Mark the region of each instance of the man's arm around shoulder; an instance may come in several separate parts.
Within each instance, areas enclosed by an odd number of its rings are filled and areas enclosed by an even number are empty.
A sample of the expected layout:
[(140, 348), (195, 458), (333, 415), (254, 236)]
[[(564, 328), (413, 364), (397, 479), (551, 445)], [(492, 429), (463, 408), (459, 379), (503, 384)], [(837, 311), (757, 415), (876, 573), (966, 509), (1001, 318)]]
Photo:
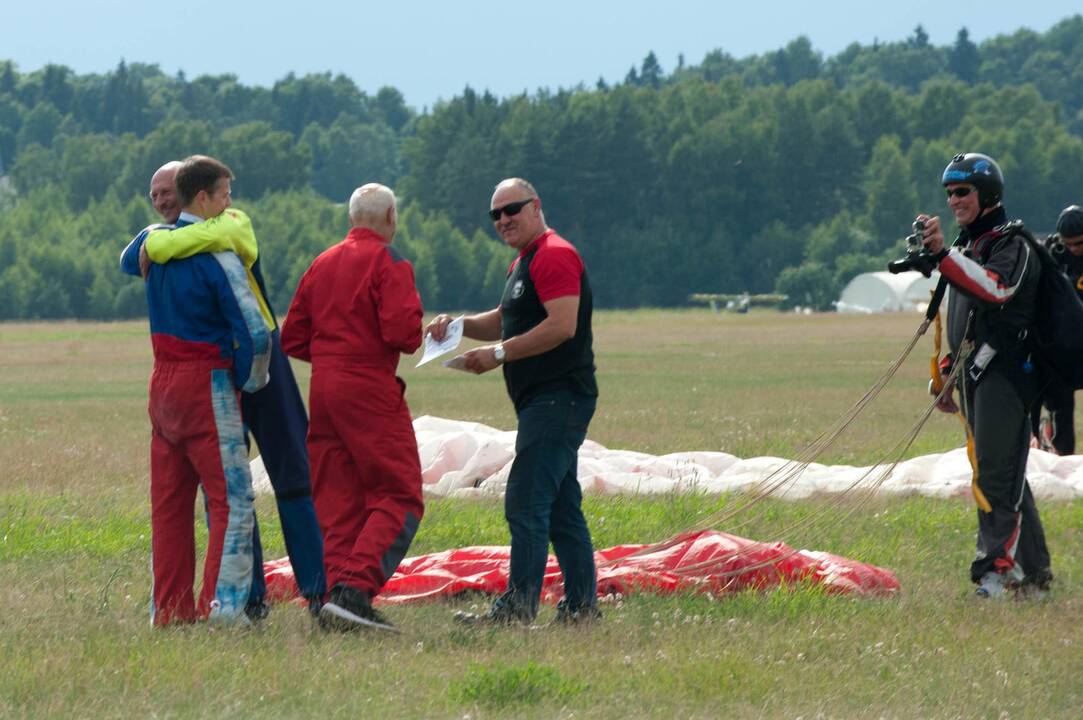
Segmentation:
[(152, 224), (145, 228), (133, 238), (121, 253), (119, 263), (122, 271), (133, 276), (146, 276), (145, 268), (141, 267), (140, 256), (147, 237), (153, 232), (164, 232), (171, 228), (171, 225), (159, 224)]
[(160, 229), (150, 232), (146, 239), (146, 252), (151, 261), (162, 264), (174, 259), (181, 259), (202, 253), (232, 252), (240, 258), (246, 268), (251, 268), (258, 257), (258, 245), (250, 219), (243, 211), (233, 208), (229, 208), (216, 217), (197, 223), (170, 230)]

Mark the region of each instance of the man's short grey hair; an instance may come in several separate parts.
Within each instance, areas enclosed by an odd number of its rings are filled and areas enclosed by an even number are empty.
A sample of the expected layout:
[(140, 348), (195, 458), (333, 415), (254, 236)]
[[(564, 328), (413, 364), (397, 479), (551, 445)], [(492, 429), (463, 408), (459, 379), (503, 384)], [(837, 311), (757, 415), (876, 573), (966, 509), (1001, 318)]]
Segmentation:
[(357, 224), (365, 222), (381, 221), (389, 208), (396, 207), (397, 201), (393, 191), (386, 186), (376, 183), (369, 183), (355, 189), (349, 200), (349, 217), (352, 223)]
[(514, 177), (503, 180), (494, 187), (494, 192), (504, 187), (513, 186), (523, 189), (531, 198), (539, 196), (532, 184), (523, 178)]

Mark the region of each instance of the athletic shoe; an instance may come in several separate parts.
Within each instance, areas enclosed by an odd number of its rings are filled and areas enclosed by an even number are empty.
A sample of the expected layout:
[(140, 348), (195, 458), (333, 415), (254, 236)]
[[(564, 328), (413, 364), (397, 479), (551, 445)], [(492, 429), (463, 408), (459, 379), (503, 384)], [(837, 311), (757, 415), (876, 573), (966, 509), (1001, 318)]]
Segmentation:
[(534, 620), (528, 613), (514, 608), (498, 599), (485, 613), (477, 613), (462, 611), (457, 611), (453, 616), (454, 621), (460, 624), (470, 626), (508, 626), (517, 624), (528, 625)]
[(1051, 594), (1049, 582), (1037, 582), (1027, 579), (1014, 588), (1014, 599), (1021, 601), (1043, 602), (1051, 599)]
[(356, 588), (343, 584), (337, 584), (332, 588), (328, 601), (319, 610), (319, 621), (321, 629), (345, 632), (362, 629), (370, 629), (398, 633), (399, 631), (371, 605), (371, 600), (367, 594)]
[(561, 599), (557, 604), (557, 612), (552, 622), (557, 625), (572, 626), (584, 624), (591, 624), (599, 621), (604, 617), (599, 608), (594, 604), (582, 607), (574, 611), (568, 610), (566, 599)]
[(247, 606), (231, 614), (222, 612), (221, 602), (217, 599), (211, 600), (210, 609), (207, 621), (210, 626), (218, 628), (227, 628), (231, 627), (250, 628), (255, 626), (255, 621), (248, 615), (249, 607)]
[(978, 587), (975, 591), (975, 595), (980, 598), (987, 599), (998, 599), (1003, 597), (1006, 589), (1006, 580), (1003, 574), (992, 572), (987, 572), (982, 577)]
[(313, 596), (307, 597), (306, 596), (308, 613), (309, 613), (311, 617), (318, 620), (323, 603), (322, 597), (318, 595)]
[(260, 601), (254, 601), (248, 603), (245, 608), (244, 614), (252, 624), (256, 625), (260, 623), (269, 616), (270, 606), (266, 602)]

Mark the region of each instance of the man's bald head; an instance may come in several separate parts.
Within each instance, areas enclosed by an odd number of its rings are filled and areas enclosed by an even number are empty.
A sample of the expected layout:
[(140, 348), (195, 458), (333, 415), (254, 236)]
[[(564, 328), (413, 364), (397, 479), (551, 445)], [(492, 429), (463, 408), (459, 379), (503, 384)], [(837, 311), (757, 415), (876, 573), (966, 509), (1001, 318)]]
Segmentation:
[(153, 174), (150, 184), (150, 198), (153, 206), (166, 223), (172, 224), (176, 222), (181, 210), (175, 183), (176, 174), (182, 163), (176, 160), (168, 162), (162, 166)]
[(353, 227), (362, 227), (370, 229), (383, 237), (389, 242), (393, 239), (397, 225), (397, 211), (395, 195), (391, 189), (378, 183), (369, 183), (357, 188), (351, 196), (349, 203), (349, 218)]
[(514, 177), (503, 180), (496, 185), (490, 204), (489, 214), (494, 223), (494, 228), (507, 245), (521, 251), (548, 229), (541, 206), (541, 200), (532, 184), (522, 178)]

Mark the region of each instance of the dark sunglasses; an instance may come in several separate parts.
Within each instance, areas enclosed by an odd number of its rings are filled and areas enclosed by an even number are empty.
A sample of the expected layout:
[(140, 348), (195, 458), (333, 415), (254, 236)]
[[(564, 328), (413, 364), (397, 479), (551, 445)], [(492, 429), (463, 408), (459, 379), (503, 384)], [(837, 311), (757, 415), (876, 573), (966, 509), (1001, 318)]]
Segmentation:
[(971, 193), (973, 189), (969, 187), (958, 187), (946, 190), (946, 194), (949, 199), (953, 196), (960, 198), (966, 197)]
[(524, 200), (509, 203), (501, 207), (491, 209), (488, 213), (493, 222), (498, 222), (502, 214), (506, 214), (509, 218), (519, 214), (523, 208), (532, 202), (534, 198), (529, 198)]

